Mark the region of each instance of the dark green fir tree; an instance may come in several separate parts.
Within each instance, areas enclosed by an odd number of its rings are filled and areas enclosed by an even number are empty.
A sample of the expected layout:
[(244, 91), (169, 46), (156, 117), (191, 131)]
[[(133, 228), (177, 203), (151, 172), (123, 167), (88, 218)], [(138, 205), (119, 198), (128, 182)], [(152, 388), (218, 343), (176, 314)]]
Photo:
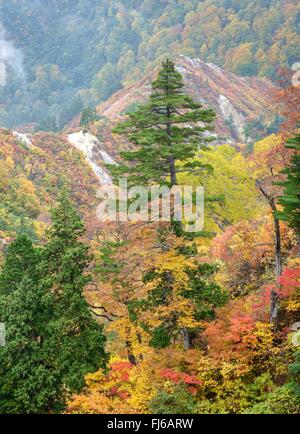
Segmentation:
[(61, 380), (70, 391), (79, 391), (84, 385), (84, 375), (105, 366), (107, 357), (104, 349), (105, 339), (102, 326), (93, 318), (91, 311), (83, 293), (85, 287), (91, 279), (86, 270), (92, 258), (89, 254), (87, 245), (81, 240), (85, 232), (83, 223), (74, 208), (66, 192), (62, 192), (58, 206), (52, 213), (52, 224), (48, 232), (48, 241), (43, 252), (41, 263), (42, 283), (46, 292), (47, 299), (46, 304), (51, 304), (51, 317), (47, 326), (46, 334), (49, 340), (49, 356), (54, 364), (58, 367)]
[(44, 413), (61, 408), (62, 397), (64, 396), (63, 385), (57, 374), (57, 370), (47, 358), (44, 350), (48, 342), (43, 341), (43, 332), (46, 319), (45, 315), (45, 307), (42, 302), (42, 293), (38, 286), (37, 282), (32, 280), (26, 273), (21, 282), (17, 284), (9, 295), (0, 295), (0, 321), (5, 324), (6, 333), (4, 346), (0, 348), (0, 414), (13, 414)]
[[(126, 135), (135, 146), (135, 150), (121, 153), (125, 164), (115, 167), (110, 167), (116, 181), (121, 176), (127, 176), (130, 184), (137, 185), (147, 185), (151, 183), (176, 185), (178, 181), (177, 176), (179, 172), (192, 172), (202, 170), (208, 167), (199, 162), (188, 162), (207, 141), (203, 136), (203, 132), (212, 129), (212, 123), (216, 117), (213, 110), (203, 108), (201, 104), (194, 102), (192, 98), (184, 92), (184, 84), (182, 75), (177, 71), (174, 63), (167, 59), (163, 63), (156, 80), (152, 82), (152, 92), (147, 103), (138, 107), (136, 111), (128, 113), (128, 119), (117, 126), (113, 132)], [(178, 165), (185, 160), (185, 163)]]
[(292, 157), (290, 166), (283, 171), (286, 175), (286, 180), (279, 184), (284, 187), (283, 195), (278, 202), (283, 206), (283, 211), (278, 214), (281, 219), (287, 222), (290, 227), (294, 229), (298, 240), (298, 254), (300, 258), (300, 134), (296, 134), (295, 136), (287, 141), (286, 146), (289, 149), (293, 149), (294, 153)]
[(93, 372), (106, 365), (107, 355), (104, 349), (105, 339), (102, 328), (93, 317), (88, 304), (84, 298), (83, 291), (90, 278), (86, 271), (91, 259), (88, 253), (88, 247), (80, 240), (84, 233), (83, 223), (73, 207), (66, 193), (61, 196), (58, 206), (52, 213), (52, 225), (48, 232), (48, 242), (40, 249), (34, 248), (28, 239), (21, 237), (11, 244), (6, 257), (0, 279), (1, 284), (0, 299), (0, 322), (5, 323), (6, 335), (5, 345), (0, 348), (0, 413), (45, 413), (61, 411), (69, 394), (80, 391), (84, 385), (84, 377), (88, 372)]
[[(211, 140), (205, 132), (212, 131), (215, 117), (214, 111), (196, 102), (185, 92), (183, 77), (170, 59), (163, 62), (156, 80), (152, 82), (152, 91), (148, 101), (127, 114), (128, 118), (114, 129), (115, 133), (125, 135), (134, 144), (134, 149), (121, 154), (124, 163), (119, 166), (109, 167), (116, 183), (120, 177), (126, 177), (129, 185), (151, 185), (156, 184), (171, 187), (179, 184), (178, 174), (183, 173), (189, 174), (212, 169), (210, 165), (204, 164), (198, 159), (194, 158), (199, 150), (205, 147)], [(159, 276), (152, 270), (144, 275), (144, 280), (160, 279), (158, 286), (148, 294), (148, 298), (135, 306), (130, 306), (139, 318), (139, 309), (153, 310), (160, 305), (168, 305), (173, 296), (174, 288), (174, 281), (172, 273), (166, 272)], [(153, 330), (147, 330), (151, 335), (151, 346), (158, 348), (165, 348), (184, 331), (185, 348), (189, 348), (193, 330), (184, 330), (172, 316), (160, 326)], [(169, 230), (180, 236), (193, 238), (201, 233), (183, 234), (183, 226), (181, 221), (177, 221), (171, 209), (170, 224)], [(208, 286), (205, 290), (205, 300), (198, 300), (209, 303), (211, 297), (215, 297), (216, 288)], [(196, 276), (191, 276), (191, 285), (196, 286)], [(192, 293), (196, 297), (197, 288)]]
[(0, 294), (7, 294), (14, 291), (19, 283), (20, 284), (25, 274), (28, 274), (34, 281), (37, 277), (36, 267), (38, 260), (38, 250), (34, 248), (30, 239), (25, 236), (21, 235), (9, 245), (7, 252), (5, 256), (4, 262), (0, 276)]

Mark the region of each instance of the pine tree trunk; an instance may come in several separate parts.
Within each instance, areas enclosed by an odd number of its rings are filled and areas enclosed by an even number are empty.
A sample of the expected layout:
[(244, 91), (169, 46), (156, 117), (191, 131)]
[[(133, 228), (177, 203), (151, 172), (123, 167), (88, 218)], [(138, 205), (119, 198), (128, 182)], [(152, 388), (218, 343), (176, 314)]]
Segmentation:
[(271, 291), (270, 306), (270, 323), (275, 325), (276, 327), (278, 317), (279, 307), (279, 296), (277, 292), (273, 290)]
[(176, 171), (174, 158), (172, 155), (172, 125), (170, 120), (171, 116), (170, 110), (167, 106), (167, 124), (166, 126), (167, 130), (167, 134), (169, 137), (169, 141), (170, 153), (169, 162), (170, 174), (171, 186), (177, 185), (177, 176)]
[[(137, 339), (139, 344), (141, 345), (142, 343), (142, 337), (140, 333), (138, 331), (137, 333)], [(141, 352), (139, 355), (139, 358), (142, 362), (144, 359), (143, 355)]]
[(171, 156), (169, 160), (170, 162), (170, 174), (171, 186), (177, 185), (177, 176), (175, 166), (174, 158), (172, 157)]
[[(166, 113), (167, 111), (167, 121), (166, 123), (167, 133), (169, 137), (170, 156), (169, 157), (169, 169), (170, 175), (171, 187), (177, 185), (177, 176), (175, 164), (175, 160), (172, 154), (172, 125), (170, 120), (171, 114), (170, 115), (170, 110), (167, 106)], [(171, 224), (175, 224), (175, 199), (173, 193), (171, 196)], [(181, 221), (177, 222), (177, 223), (181, 233), (182, 230), (182, 223)]]

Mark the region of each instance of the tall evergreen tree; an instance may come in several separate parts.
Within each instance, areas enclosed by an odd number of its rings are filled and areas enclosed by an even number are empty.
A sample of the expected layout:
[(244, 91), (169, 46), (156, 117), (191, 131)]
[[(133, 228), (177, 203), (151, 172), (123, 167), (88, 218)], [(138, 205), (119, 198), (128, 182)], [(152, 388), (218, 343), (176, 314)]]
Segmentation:
[(53, 408), (62, 401), (63, 391), (63, 385), (59, 378), (55, 367), (50, 365), (45, 355), (44, 348), (43, 333), (45, 319), (44, 314), (45, 310), (42, 301), (42, 294), (37, 284), (25, 274), (21, 282), (8, 295), (0, 296), (0, 319), (6, 326), (6, 342), (4, 347), (0, 348), (0, 413), (44, 413)]
[[(192, 97), (184, 93), (184, 84), (182, 75), (178, 72), (173, 62), (168, 59), (163, 63), (156, 80), (152, 82), (152, 91), (148, 102), (138, 107), (135, 111), (128, 113), (128, 119), (120, 124), (114, 129), (115, 133), (126, 135), (135, 146), (134, 150), (121, 153), (125, 164), (118, 166), (110, 167), (115, 181), (123, 175), (127, 178), (129, 185), (147, 185), (155, 184), (173, 186), (178, 184), (178, 173), (195, 173), (207, 169), (211, 169), (211, 166), (193, 158), (199, 149), (203, 148), (210, 140), (203, 133), (212, 130), (212, 124), (215, 118), (215, 113), (210, 108), (205, 108), (200, 104), (193, 101)], [(159, 286), (149, 293), (147, 299), (141, 302), (142, 309), (151, 310), (161, 305), (168, 306), (176, 294), (173, 275), (170, 271), (158, 276), (152, 270), (144, 276), (145, 281), (149, 281), (153, 278), (160, 279)], [(192, 330), (188, 330), (176, 325), (178, 321), (171, 316), (170, 319), (154, 330), (148, 330), (152, 336), (151, 345), (155, 347), (166, 347), (170, 344), (172, 337), (176, 337), (180, 331), (183, 333), (185, 349), (189, 347)], [(179, 236), (183, 235), (183, 228), (181, 222), (174, 221), (175, 217), (171, 215), (171, 224), (169, 229)], [(196, 285), (197, 276), (191, 277), (191, 285), (196, 287), (193, 301), (205, 304), (206, 300), (202, 299), (195, 294), (199, 288), (203, 289), (200, 284)], [(209, 286), (206, 296), (208, 300), (214, 296), (215, 287)], [(196, 233), (188, 236), (192, 238), (199, 234)]]
[(161, 184), (169, 182), (171, 186), (176, 185), (178, 181), (177, 176), (178, 172), (190, 172), (208, 167), (200, 162), (187, 162), (178, 168), (178, 163), (183, 160), (187, 161), (194, 156), (196, 151), (204, 145), (207, 140), (203, 136), (203, 132), (212, 129), (212, 123), (216, 114), (210, 109), (204, 109), (201, 104), (195, 103), (190, 96), (184, 93), (184, 84), (182, 75), (177, 71), (173, 62), (168, 59), (162, 63), (162, 68), (159, 72), (156, 80), (152, 82), (152, 92), (147, 103), (138, 107), (136, 111), (128, 113), (128, 119), (117, 126), (114, 131), (117, 133), (126, 135), (136, 146), (135, 150), (121, 153), (125, 163), (117, 167), (112, 167), (111, 170), (116, 180), (120, 175), (127, 175), (130, 183), (138, 185), (143, 185), (152, 182)]
[(283, 207), (283, 211), (278, 214), (281, 219), (287, 222), (289, 226), (295, 230), (298, 241), (298, 253), (300, 258), (300, 134), (296, 134), (295, 136), (287, 141), (286, 147), (295, 151), (291, 161), (291, 165), (283, 171), (287, 176), (285, 181), (280, 184), (284, 186), (283, 196), (280, 198), (279, 202)]
[(84, 375), (105, 366), (107, 357), (104, 348), (105, 339), (102, 328), (92, 316), (88, 305), (83, 295), (83, 290), (90, 278), (85, 272), (91, 258), (88, 254), (88, 248), (80, 239), (84, 234), (83, 224), (73, 208), (67, 195), (63, 194), (57, 207), (52, 214), (52, 225), (48, 232), (48, 242), (42, 249), (35, 249), (27, 238), (21, 237), (14, 242), (9, 249), (1, 275), (0, 310), (0, 321), (5, 323), (6, 331), (6, 345), (0, 348), (0, 413), (38, 413), (58, 411), (62, 409), (69, 392), (78, 392), (84, 385)]
[(39, 249), (34, 248), (31, 241), (25, 236), (19, 236), (8, 248), (0, 278), (0, 321), (5, 324), (6, 334), (5, 346), (0, 349), (0, 413), (30, 413), (45, 412), (49, 408), (53, 408), (59, 401), (62, 394), (62, 385), (55, 376), (55, 370), (51, 368), (45, 359), (42, 343), (44, 325), (47, 319), (45, 315), (45, 306), (42, 302), (43, 294), (39, 284), (38, 264), (39, 260)]
[(48, 242), (43, 252), (40, 266), (42, 277), (42, 285), (46, 291), (47, 304), (51, 304), (51, 316), (45, 332), (50, 344), (48, 345), (49, 355), (53, 364), (57, 366), (63, 383), (72, 391), (79, 391), (84, 386), (84, 375), (105, 366), (107, 356), (104, 349), (105, 339), (103, 333), (103, 326), (96, 322), (83, 295), (83, 291), (90, 278), (86, 271), (92, 257), (88, 253), (88, 246), (79, 240), (85, 233), (83, 224), (73, 207), (65, 191), (60, 198), (59, 205), (52, 213), (52, 225), (48, 232)]
[(36, 273), (36, 267), (38, 259), (38, 251), (33, 246), (31, 241), (27, 237), (22, 235), (12, 242), (8, 248), (8, 249), (0, 276), (0, 293), (7, 294), (13, 291), (22, 280), (25, 274), (29, 274), (33, 280)]

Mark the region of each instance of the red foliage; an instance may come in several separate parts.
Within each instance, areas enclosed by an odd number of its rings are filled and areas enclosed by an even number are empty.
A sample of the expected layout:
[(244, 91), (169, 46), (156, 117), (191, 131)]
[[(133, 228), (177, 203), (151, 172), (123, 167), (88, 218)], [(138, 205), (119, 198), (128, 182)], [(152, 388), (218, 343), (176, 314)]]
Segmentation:
[(278, 280), (278, 284), (280, 285), (280, 295), (283, 297), (289, 297), (295, 290), (300, 288), (300, 267), (299, 267), (295, 269), (285, 269), (281, 276), (280, 276)]
[(195, 375), (185, 374), (187, 373), (175, 371), (174, 370), (169, 368), (164, 368), (166, 369), (161, 370), (160, 374), (162, 378), (165, 378), (171, 381), (176, 384), (180, 383), (181, 382), (185, 383), (187, 385), (198, 385), (202, 384), (200, 380), (197, 379)]
[(119, 362), (115, 362), (110, 366), (111, 370), (108, 376), (109, 382), (113, 379), (118, 378), (120, 381), (125, 382), (129, 380), (129, 376), (130, 372), (128, 372), (132, 369), (133, 365), (129, 362), (125, 361), (117, 361)]
[[(271, 292), (273, 290), (277, 292), (281, 299), (286, 299), (292, 296), (296, 290), (300, 288), (300, 267), (293, 269), (287, 268), (278, 279), (276, 284), (266, 286), (259, 292), (239, 299), (233, 300), (226, 306), (218, 310), (216, 322), (208, 324), (205, 334), (208, 341), (208, 347), (216, 358), (230, 359), (234, 354), (243, 352), (247, 347), (252, 338), (256, 339), (252, 332), (255, 328), (257, 321), (268, 322), (269, 311)], [(247, 336), (246, 340), (243, 338)]]
[(109, 373), (106, 375), (105, 380), (106, 384), (111, 384), (107, 393), (111, 396), (116, 396), (121, 399), (125, 399), (129, 397), (129, 393), (123, 390), (120, 390), (123, 384), (128, 382), (130, 375), (130, 370), (134, 367), (131, 363), (127, 361), (116, 361), (111, 364)]
[(244, 307), (241, 300), (237, 301), (233, 301), (226, 308), (222, 308), (219, 313), (217, 320), (213, 323), (209, 324), (206, 330), (205, 334), (208, 341), (208, 345), (210, 352), (215, 358), (220, 359), (227, 360), (231, 359), (234, 354), (240, 353), (246, 349), (247, 343), (243, 342), (243, 338), (246, 334), (248, 339), (255, 327), (256, 318), (246, 312), (245, 305)]
[(294, 132), (297, 127), (299, 120), (300, 91), (300, 86), (291, 85), (292, 81), (293, 72), (287, 69), (282, 68), (278, 71), (279, 81), (278, 79), (279, 88), (275, 94), (274, 101), (277, 105), (279, 102), (281, 106), (280, 113), (284, 116), (285, 120), (281, 125), (281, 132), (285, 138), (291, 136)]
[(284, 299), (289, 297), (293, 294), (295, 290), (300, 288), (300, 267), (294, 269), (286, 268), (278, 279), (276, 284), (266, 286), (261, 294), (261, 301), (267, 306), (270, 302), (271, 292), (276, 291), (280, 298)]

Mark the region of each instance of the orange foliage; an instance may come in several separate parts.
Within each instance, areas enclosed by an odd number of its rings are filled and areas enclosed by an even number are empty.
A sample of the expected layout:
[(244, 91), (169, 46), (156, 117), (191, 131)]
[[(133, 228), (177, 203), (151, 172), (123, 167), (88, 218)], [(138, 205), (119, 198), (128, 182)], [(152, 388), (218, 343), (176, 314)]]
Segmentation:
[[(223, 233), (219, 235), (213, 240), (211, 251), (213, 256), (226, 264), (225, 282), (232, 288), (233, 294), (248, 293), (252, 288), (257, 289), (263, 282), (262, 277), (269, 268), (274, 269), (274, 233), (272, 216), (270, 215), (253, 221), (242, 221), (227, 228)], [(295, 242), (293, 233), (289, 228), (282, 224), (282, 247), (283, 255), (287, 256)]]
[(294, 72), (287, 69), (280, 68), (278, 72), (279, 79), (278, 80), (279, 88), (275, 94), (274, 103), (280, 103), (280, 110), (285, 119), (281, 126), (281, 130), (283, 135), (285, 139), (290, 136), (294, 133), (298, 123), (300, 120), (299, 114), (300, 98), (300, 86), (292, 85), (292, 79)]

